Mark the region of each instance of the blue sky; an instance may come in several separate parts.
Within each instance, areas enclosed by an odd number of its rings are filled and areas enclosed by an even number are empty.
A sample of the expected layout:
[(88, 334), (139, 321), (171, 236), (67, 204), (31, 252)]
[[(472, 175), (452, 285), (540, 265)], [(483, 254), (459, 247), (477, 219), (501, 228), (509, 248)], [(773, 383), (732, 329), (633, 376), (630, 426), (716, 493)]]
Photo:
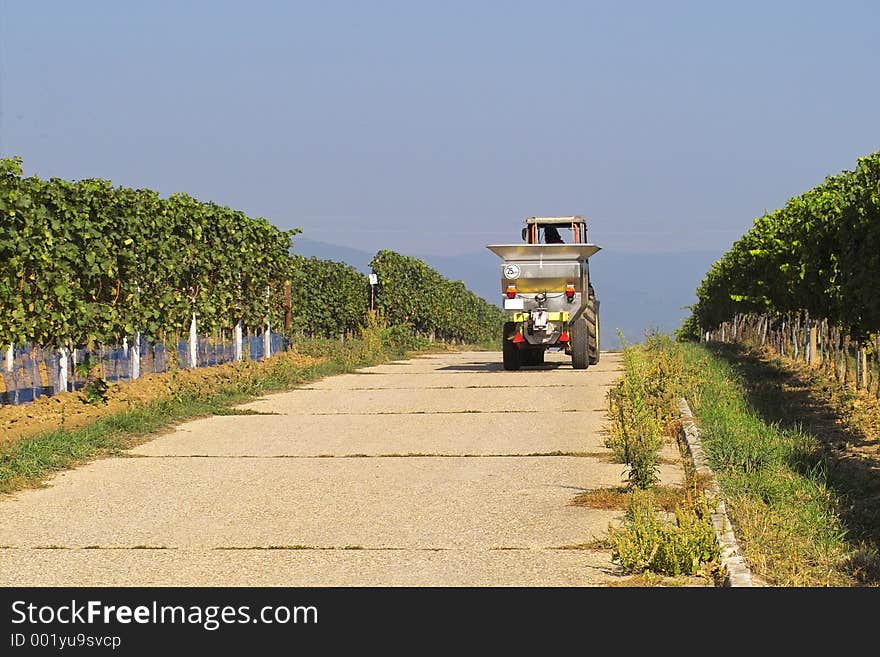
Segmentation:
[(0, 154), (23, 156), (26, 173), (72, 179), (101, 176), (121, 185), (184, 192), (265, 217), (281, 228), (300, 226), (308, 238), (368, 250), (390, 248), (406, 253), (463, 253), (480, 251), (487, 243), (517, 241), (522, 218), (534, 214), (582, 214), (591, 221), (591, 239), (607, 249), (634, 254), (726, 250), (763, 210), (775, 208), (879, 147), (877, 113), (880, 102), (880, 4), (871, 1), (809, 2), (326, 2), (19, 2), (0, 0)]

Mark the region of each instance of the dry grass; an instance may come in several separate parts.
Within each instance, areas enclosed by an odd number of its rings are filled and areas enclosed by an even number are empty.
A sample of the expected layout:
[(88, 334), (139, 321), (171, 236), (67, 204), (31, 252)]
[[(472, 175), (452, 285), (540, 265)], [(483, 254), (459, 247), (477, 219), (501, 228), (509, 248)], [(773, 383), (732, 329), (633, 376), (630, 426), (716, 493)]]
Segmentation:
[(625, 509), (629, 495), (628, 489), (624, 487), (614, 487), (612, 488), (602, 488), (589, 491), (577, 495), (568, 505), (575, 506), (597, 509), (614, 510)]
[(280, 365), (298, 369), (307, 369), (327, 361), (328, 357), (317, 357), (290, 351), (277, 354), (265, 361), (225, 364), (216, 366), (158, 374), (146, 374), (135, 381), (111, 384), (107, 391), (107, 403), (95, 405), (84, 402), (81, 392), (67, 392), (48, 397), (41, 397), (28, 404), (0, 407), (0, 443), (8, 443), (59, 429), (74, 430), (108, 417), (156, 402), (199, 391), (209, 391), (257, 377), (269, 369)]
[[(592, 490), (579, 494), (568, 505), (597, 509), (614, 510), (621, 510), (626, 508), (632, 493), (627, 487), (612, 487)], [(676, 507), (685, 499), (686, 493), (684, 488), (673, 486), (654, 486), (652, 490), (657, 508), (668, 513), (673, 513)]]
[(608, 587), (636, 587), (640, 588), (651, 587), (714, 587), (715, 585), (713, 578), (709, 576), (687, 576), (671, 577), (654, 574), (655, 573), (646, 572), (609, 583)]
[(606, 552), (611, 550), (613, 546), (610, 542), (607, 537), (600, 537), (584, 543), (574, 544), (568, 544), (552, 548), (550, 549), (563, 550), (597, 551)]

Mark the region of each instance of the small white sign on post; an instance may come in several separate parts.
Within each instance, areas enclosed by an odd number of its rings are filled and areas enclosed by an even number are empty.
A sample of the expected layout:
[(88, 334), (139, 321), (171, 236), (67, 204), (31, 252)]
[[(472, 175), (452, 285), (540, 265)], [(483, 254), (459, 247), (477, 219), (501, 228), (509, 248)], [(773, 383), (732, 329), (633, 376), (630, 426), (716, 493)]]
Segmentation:
[(375, 299), (375, 291), (378, 284), (378, 275), (372, 272), (369, 274), (370, 290), (370, 311), (374, 311)]

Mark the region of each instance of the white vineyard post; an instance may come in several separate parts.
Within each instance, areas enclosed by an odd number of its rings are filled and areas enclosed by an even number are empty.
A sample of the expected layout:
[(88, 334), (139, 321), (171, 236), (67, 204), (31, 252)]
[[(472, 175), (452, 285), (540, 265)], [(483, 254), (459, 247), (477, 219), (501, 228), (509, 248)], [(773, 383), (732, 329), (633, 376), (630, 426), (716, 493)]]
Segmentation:
[(266, 293), (267, 300), (266, 317), (266, 322), (264, 336), (264, 359), (271, 357), (271, 329), (269, 315), (270, 288), (267, 284)]
[(236, 362), (241, 362), (243, 357), (242, 332), (242, 328), (240, 320), (235, 326), (234, 331), (234, 346), (235, 358)]
[(6, 352), (6, 372), (12, 372), (14, 368), (14, 345), (10, 344)]
[(130, 378), (133, 380), (140, 378), (140, 332), (135, 332), (134, 340), (131, 347), (130, 358)]
[(189, 336), (189, 362), (191, 368), (197, 368), (197, 347), (198, 343), (196, 314), (193, 312)]
[[(236, 362), (241, 362), (243, 359), (243, 329), (240, 317), (239, 317), (234, 328), (234, 350)], [(237, 275), (238, 281), (238, 295), (239, 309), (243, 305), (242, 278), (240, 270)], [(250, 353), (250, 346), (249, 331), (248, 334), (248, 347)]]
[(59, 349), (59, 361), (58, 368), (59, 366), (58, 379), (58, 392), (66, 392), (68, 387), (68, 349), (64, 347)]
[[(130, 379), (133, 380), (140, 378), (140, 348), (141, 336), (139, 331), (135, 331), (133, 344), (132, 344), (129, 361), (130, 373)], [(139, 285), (136, 285), (136, 291), (139, 300), (141, 290)]]

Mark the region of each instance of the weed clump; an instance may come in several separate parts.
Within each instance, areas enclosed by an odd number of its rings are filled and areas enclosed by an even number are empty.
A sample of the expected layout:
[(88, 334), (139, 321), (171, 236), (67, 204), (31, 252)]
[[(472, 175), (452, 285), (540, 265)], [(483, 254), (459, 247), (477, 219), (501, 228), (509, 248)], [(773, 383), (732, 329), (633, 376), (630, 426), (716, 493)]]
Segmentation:
[(647, 489), (658, 482), (659, 454), (666, 428), (674, 421), (674, 398), (683, 367), (682, 353), (666, 335), (649, 335), (645, 345), (627, 346), (621, 334), (620, 338), (624, 348), (624, 373), (622, 378), (608, 393), (609, 414), (612, 422), (604, 445), (612, 450), (617, 461), (630, 465), (628, 478), (630, 488)]
[(720, 558), (710, 517), (711, 513), (709, 503), (703, 495), (698, 493), (689, 493), (675, 509), (675, 524), (657, 514), (655, 501), (652, 491), (634, 491), (630, 498), (623, 527), (609, 527), (609, 539), (612, 545), (612, 557), (629, 573), (653, 573), (672, 576), (696, 575), (707, 570), (714, 570)]

